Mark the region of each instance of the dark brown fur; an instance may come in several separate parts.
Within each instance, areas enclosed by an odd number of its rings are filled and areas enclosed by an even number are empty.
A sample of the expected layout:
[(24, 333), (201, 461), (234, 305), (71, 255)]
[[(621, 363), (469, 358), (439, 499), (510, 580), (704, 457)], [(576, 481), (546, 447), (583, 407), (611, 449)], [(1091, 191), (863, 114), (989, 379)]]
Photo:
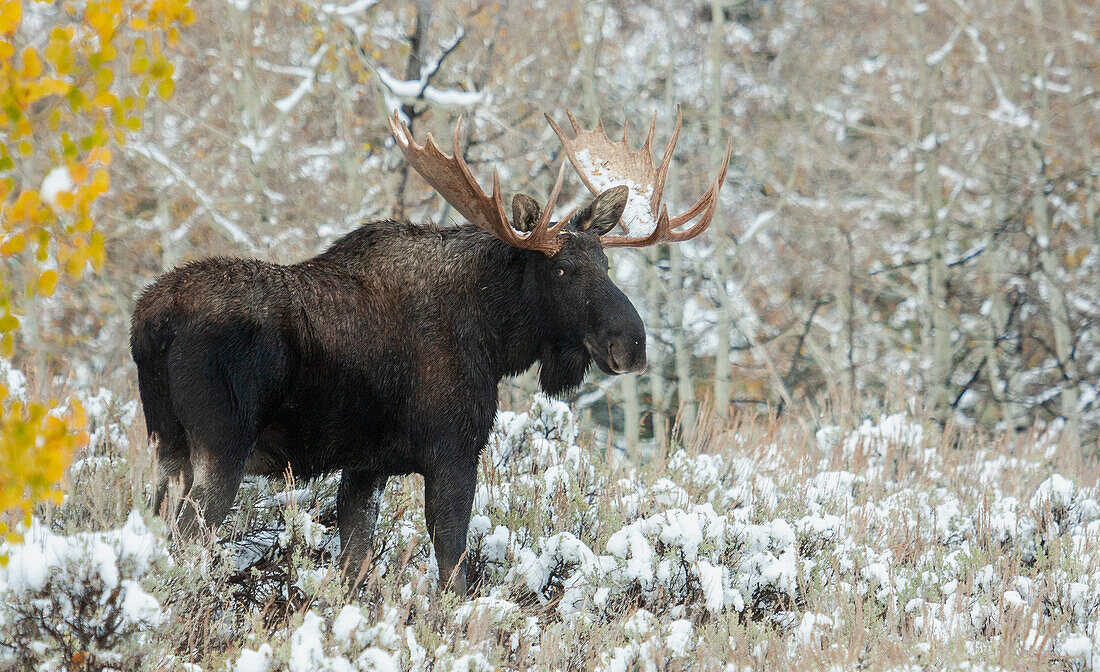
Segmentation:
[(369, 223), (344, 237), (318, 257), (289, 267), (255, 260), (215, 258), (194, 262), (164, 274), (143, 292), (134, 310), (131, 343), (148, 430), (156, 441), (159, 463), (154, 504), (160, 512), (170, 480), (181, 477), (192, 504), (179, 513), (180, 530), (192, 535), (202, 521), (211, 526), (224, 520), (245, 473), (279, 476), (290, 466), (297, 477), (311, 477), (342, 469), (337, 511), (344, 558), (359, 560), (369, 552), (380, 495), (389, 476), (417, 472), (425, 477), (426, 518), (443, 581), (454, 575), (456, 590), (465, 590), (464, 553), (479, 454), (495, 419), (498, 382), (539, 362), (541, 386), (552, 395), (579, 385), (592, 360), (609, 373), (644, 368), (644, 330), (636, 310), (607, 276), (607, 262), (594, 231), (609, 229), (623, 209), (599, 207), (598, 199), (574, 218), (555, 257), (511, 247), (469, 226), (447, 228), (388, 221)]

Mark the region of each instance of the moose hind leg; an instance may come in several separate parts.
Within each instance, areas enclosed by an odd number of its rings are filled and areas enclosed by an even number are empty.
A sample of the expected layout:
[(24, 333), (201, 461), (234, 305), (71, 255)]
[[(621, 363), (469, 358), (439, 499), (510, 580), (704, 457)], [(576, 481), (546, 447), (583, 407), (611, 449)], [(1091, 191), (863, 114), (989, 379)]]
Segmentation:
[(193, 475), (192, 484), (178, 521), (180, 531), (186, 538), (198, 534), (200, 521), (211, 527), (220, 524), (229, 512), (244, 474), (246, 462), (259, 436), (265, 410), (273, 406), (273, 392), (285, 384), (286, 369), (285, 350), (276, 335), (255, 329), (242, 328), (219, 333), (216, 338), (198, 338), (182, 342), (171, 354), (172, 370), (178, 373), (172, 378), (171, 395), (179, 421), (185, 427)]
[(185, 435), (181, 428), (177, 426), (174, 431), (165, 433), (155, 432), (153, 434), (157, 457), (153, 506), (155, 513), (169, 519), (175, 514), (173, 509), (164, 509), (169, 487), (174, 480), (179, 479), (182, 485), (180, 492), (186, 493), (192, 488), (193, 474), (190, 459), (190, 453)]
[(439, 468), (425, 475), (425, 516), (428, 530), (432, 539), (439, 571), (440, 583), (462, 597), (467, 593), (465, 552), (477, 477), (475, 456), (467, 465), (450, 464), (443, 468)]
[(184, 502), (177, 521), (181, 535), (185, 538), (193, 538), (198, 534), (202, 526), (211, 528), (222, 523), (230, 511), (243, 478), (246, 459), (251, 442), (244, 432), (224, 435), (224, 440), (216, 440), (208, 436), (189, 433), (188, 438), (191, 445), (192, 484)]
[(374, 533), (388, 477), (370, 471), (346, 470), (342, 474), (337, 499), (338, 526), (341, 544), (340, 563), (357, 573), (362, 563), (370, 554), (372, 550)]

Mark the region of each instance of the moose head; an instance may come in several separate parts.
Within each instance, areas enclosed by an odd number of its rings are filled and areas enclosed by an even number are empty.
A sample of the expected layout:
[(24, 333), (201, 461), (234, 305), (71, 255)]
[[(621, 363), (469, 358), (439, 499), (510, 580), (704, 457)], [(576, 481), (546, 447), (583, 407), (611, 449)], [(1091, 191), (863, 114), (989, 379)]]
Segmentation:
[[(583, 345), (573, 351), (586, 353), (606, 374), (619, 374), (644, 370), (646, 364), (644, 324), (633, 305), (610, 278), (604, 247), (642, 247), (659, 243), (687, 241), (701, 234), (712, 222), (733, 144), (728, 143), (718, 177), (699, 200), (679, 216), (670, 217), (661, 197), (682, 121), (679, 110), (676, 125), (659, 166), (653, 163), (652, 146), (656, 122), (655, 114), (646, 140), (637, 151), (629, 147), (627, 126), (620, 141), (612, 142), (603, 130), (602, 120), (594, 130), (585, 130), (567, 110), (574, 133), (571, 138), (547, 114), (546, 119), (563, 144), (568, 159), (594, 198), (555, 221), (554, 208), (564, 180), (564, 161), (544, 209), (531, 195), (519, 194), (513, 198), (511, 221), (506, 214), (497, 171), (494, 167), (492, 196), (487, 195), (475, 180), (460, 150), (461, 115), (454, 131), (452, 156), (443, 153), (430, 133), (423, 145), (416, 143), (406, 123), (394, 112), (388, 122), (397, 144), (413, 168), (468, 221), (511, 246), (540, 253), (531, 257), (530, 270), (548, 327), (562, 341)], [(652, 232), (632, 237), (624, 214), (630, 204), (633, 217), (652, 221)], [(546, 380), (545, 366), (543, 385), (550, 392), (576, 384), (574, 375), (562, 384)], [(624, 233), (612, 235), (620, 227)]]

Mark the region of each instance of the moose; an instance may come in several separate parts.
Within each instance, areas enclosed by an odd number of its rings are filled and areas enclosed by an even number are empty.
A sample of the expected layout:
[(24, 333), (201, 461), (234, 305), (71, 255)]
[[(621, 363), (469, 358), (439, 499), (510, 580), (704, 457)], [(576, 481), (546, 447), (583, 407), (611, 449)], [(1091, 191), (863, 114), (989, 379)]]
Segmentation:
[[(491, 198), (478, 185), (460, 151), (458, 118), (451, 157), (429, 135), (422, 146), (395, 113), (388, 121), (394, 139), (410, 165), (472, 226), (442, 226), (387, 220), (363, 224), (314, 258), (290, 266), (249, 259), (211, 258), (192, 262), (161, 275), (139, 295), (132, 317), (131, 345), (148, 432), (157, 456), (153, 508), (176, 522), (185, 539), (225, 520), (245, 474), (277, 477), (290, 468), (296, 476), (310, 478), (341, 470), (336, 507), (342, 562), (354, 565), (368, 557), (384, 488), (389, 477), (419, 472), (424, 478), (425, 517), (443, 583), (459, 594), (466, 594), (465, 552), (479, 457), (496, 418), (499, 382), (538, 363), (541, 389), (553, 396), (580, 385), (592, 362), (609, 375), (636, 372), (646, 368), (645, 328), (634, 306), (610, 278), (604, 249), (689, 240), (705, 231), (714, 215), (732, 147), (728, 144), (719, 175), (696, 204), (671, 219), (661, 195), (681, 124), (680, 114), (660, 165), (654, 165), (652, 147), (656, 115), (641, 149), (608, 139), (601, 126), (585, 131), (571, 113), (572, 138), (546, 116), (576, 171), (595, 197), (554, 222), (554, 209), (565, 171), (564, 160), (545, 208), (528, 195), (516, 194), (508, 220), (495, 169)], [(623, 218), (631, 188), (650, 198), (645, 206), (656, 224), (650, 234), (632, 236)], [(180, 483), (184, 496), (175, 507), (165, 497), (172, 482)], [(600, 191), (610, 175), (620, 185)]]

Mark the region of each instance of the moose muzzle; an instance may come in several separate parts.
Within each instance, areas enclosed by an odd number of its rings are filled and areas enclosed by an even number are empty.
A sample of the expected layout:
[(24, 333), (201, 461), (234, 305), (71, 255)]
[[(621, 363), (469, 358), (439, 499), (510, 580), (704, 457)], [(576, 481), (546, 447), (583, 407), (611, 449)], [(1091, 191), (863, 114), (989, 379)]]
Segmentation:
[(646, 333), (641, 317), (631, 302), (618, 288), (611, 285), (610, 295), (603, 305), (603, 309), (597, 327), (591, 330), (584, 340), (585, 345), (590, 355), (600, 369), (609, 374), (620, 374), (643, 371), (646, 367)]

